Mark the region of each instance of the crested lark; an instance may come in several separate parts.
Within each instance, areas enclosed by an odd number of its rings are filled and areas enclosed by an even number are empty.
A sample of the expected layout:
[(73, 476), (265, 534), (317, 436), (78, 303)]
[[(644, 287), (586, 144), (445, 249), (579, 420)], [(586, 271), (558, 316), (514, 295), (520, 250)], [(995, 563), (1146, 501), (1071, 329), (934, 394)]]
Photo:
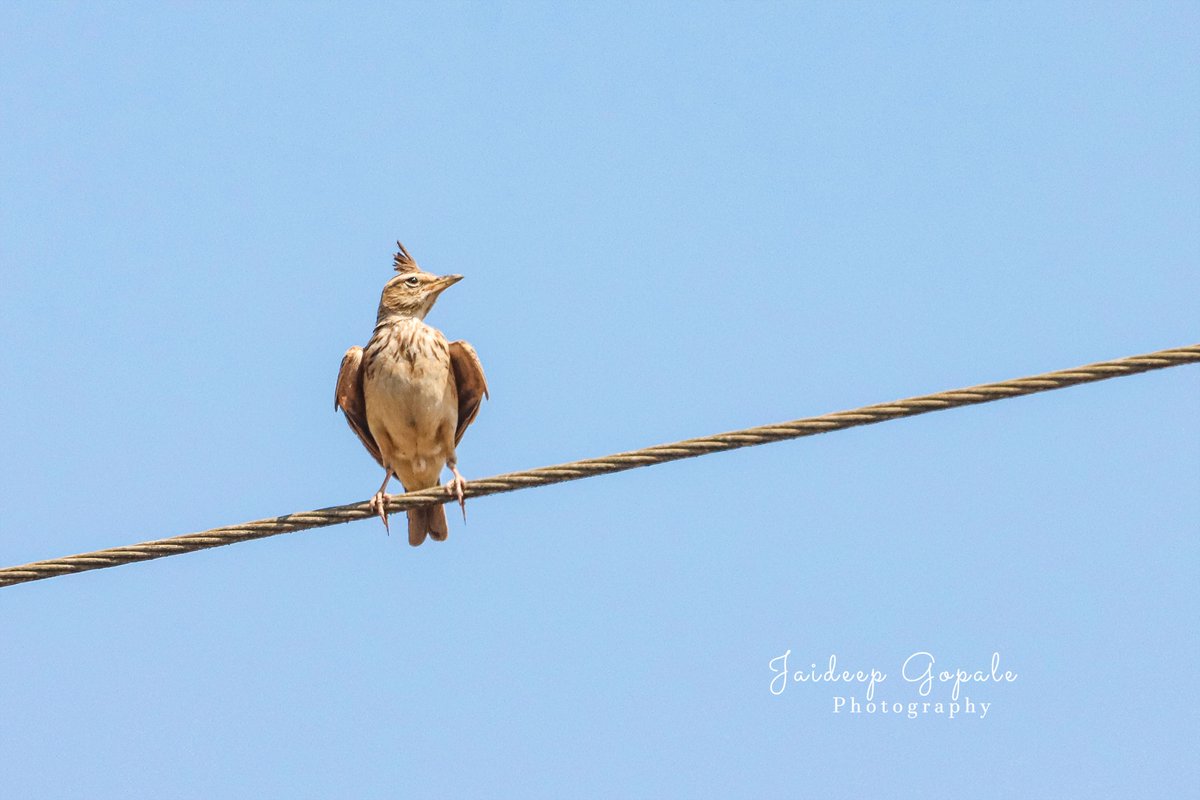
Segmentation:
[[(464, 480), (457, 469), (456, 447), (488, 391), (481, 364), (472, 346), (464, 341), (448, 342), (441, 332), (422, 321), (442, 291), (462, 279), (461, 275), (436, 276), (422, 271), (401, 243), (393, 261), (398, 274), (384, 285), (375, 328), (367, 348), (351, 347), (343, 358), (336, 386), (335, 403), (371, 455), (385, 470), (385, 480), (370, 502), (388, 528), (384, 493), (393, 474), (408, 492), (437, 486), (442, 468), (448, 465), (454, 477), (446, 486), (456, 493), (465, 518)], [(443, 505), (437, 504), (407, 510), (410, 545), (422, 545), (427, 535), (443, 542), (449, 534)]]

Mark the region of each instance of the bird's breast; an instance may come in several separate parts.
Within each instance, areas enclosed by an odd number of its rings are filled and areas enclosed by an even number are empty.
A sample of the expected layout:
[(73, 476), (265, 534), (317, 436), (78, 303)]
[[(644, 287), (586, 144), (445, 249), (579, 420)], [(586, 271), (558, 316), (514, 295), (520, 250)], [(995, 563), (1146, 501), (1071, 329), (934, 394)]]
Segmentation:
[(444, 338), (439, 332), (418, 320), (411, 320), (406, 324), (378, 327), (364, 354), (363, 390), (369, 429), (379, 444), (386, 464), (424, 473), (432, 469), (435, 475), (442, 468), (450, 451), (446, 446), (447, 438), (452, 449), (454, 431), (457, 423), (457, 401), (448, 348)]

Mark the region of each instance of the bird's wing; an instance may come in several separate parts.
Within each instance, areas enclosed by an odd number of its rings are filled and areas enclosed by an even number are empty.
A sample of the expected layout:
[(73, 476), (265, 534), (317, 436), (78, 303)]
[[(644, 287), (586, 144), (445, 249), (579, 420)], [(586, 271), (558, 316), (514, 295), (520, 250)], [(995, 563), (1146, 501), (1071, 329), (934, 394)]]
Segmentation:
[(483, 398), (488, 397), (488, 388), (481, 363), (473, 347), (465, 341), (459, 340), (449, 343), (450, 358), (458, 396), (458, 421), (455, 436), (455, 445), (459, 443), (466, 429), (476, 417)]
[(374, 459), (382, 465), (380, 450), (371, 433), (368, 425), (363, 387), (363, 375), (362, 364), (364, 352), (361, 347), (355, 346), (348, 350), (343, 358), (338, 376), (335, 393), (335, 409), (341, 408), (351, 429), (355, 432)]

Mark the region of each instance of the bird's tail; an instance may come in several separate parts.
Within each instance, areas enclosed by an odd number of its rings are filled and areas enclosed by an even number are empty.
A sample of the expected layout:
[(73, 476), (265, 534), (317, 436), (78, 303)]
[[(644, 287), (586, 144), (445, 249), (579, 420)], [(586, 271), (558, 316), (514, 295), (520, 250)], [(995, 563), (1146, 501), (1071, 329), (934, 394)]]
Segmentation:
[(432, 536), (435, 541), (445, 541), (448, 536), (448, 527), (443, 505), (435, 504), (411, 509), (407, 511), (409, 536), (409, 543), (413, 546), (420, 546), (425, 540), (427, 535)]

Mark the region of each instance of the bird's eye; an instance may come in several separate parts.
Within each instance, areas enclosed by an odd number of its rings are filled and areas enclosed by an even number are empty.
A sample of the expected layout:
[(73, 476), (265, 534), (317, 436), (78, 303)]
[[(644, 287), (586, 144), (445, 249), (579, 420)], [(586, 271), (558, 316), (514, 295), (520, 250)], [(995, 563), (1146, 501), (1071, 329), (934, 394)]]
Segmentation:
[(405, 281), (406, 285), (410, 287), (417, 287), (420, 282), (419, 278), (415, 276), (409, 278)]

